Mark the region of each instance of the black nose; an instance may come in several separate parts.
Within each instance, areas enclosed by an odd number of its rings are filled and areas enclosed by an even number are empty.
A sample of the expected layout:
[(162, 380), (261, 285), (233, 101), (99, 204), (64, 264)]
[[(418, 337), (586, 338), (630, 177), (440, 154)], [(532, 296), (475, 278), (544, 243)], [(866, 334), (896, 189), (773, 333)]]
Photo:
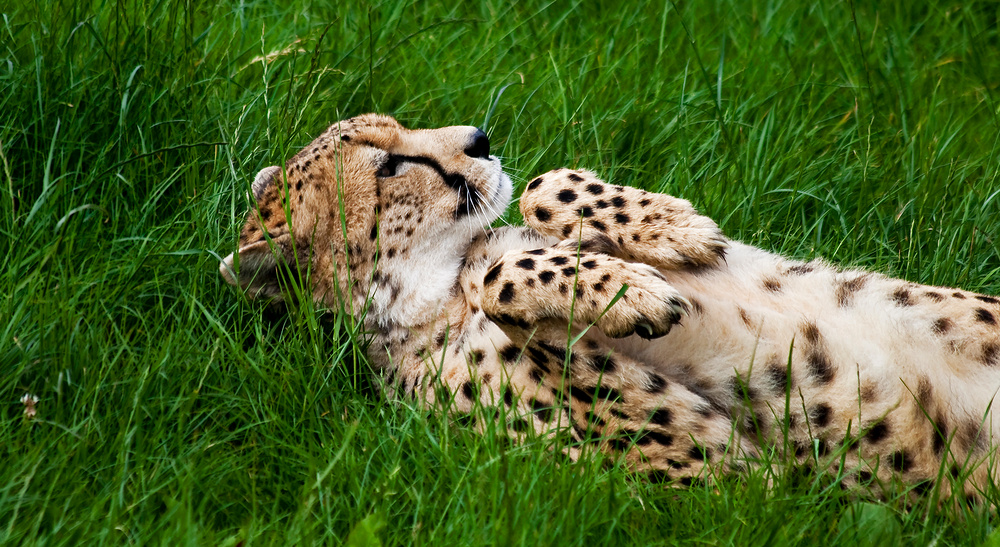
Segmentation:
[(488, 159), (490, 150), (488, 137), (483, 131), (477, 129), (473, 136), (471, 145), (464, 150), (465, 154), (473, 158)]

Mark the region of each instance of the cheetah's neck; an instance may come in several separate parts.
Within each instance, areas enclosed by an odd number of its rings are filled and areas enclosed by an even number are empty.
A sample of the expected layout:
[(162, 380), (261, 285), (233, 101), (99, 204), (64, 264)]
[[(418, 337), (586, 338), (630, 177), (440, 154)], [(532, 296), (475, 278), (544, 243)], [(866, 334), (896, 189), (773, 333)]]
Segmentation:
[(374, 278), (371, 294), (372, 304), (370, 314), (381, 326), (394, 325), (409, 327), (421, 324), (436, 316), (455, 294), (456, 285), (469, 242), (468, 237), (424, 241), (410, 249), (406, 255), (380, 262)]

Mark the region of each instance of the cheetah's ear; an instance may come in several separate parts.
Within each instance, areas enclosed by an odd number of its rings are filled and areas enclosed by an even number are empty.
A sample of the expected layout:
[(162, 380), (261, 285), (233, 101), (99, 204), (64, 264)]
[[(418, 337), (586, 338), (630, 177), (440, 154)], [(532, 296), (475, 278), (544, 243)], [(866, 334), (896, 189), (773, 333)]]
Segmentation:
[(220, 273), (229, 284), (240, 287), (248, 291), (252, 297), (281, 297), (281, 290), (279, 284), (279, 269), (286, 264), (294, 264), (291, 236), (286, 233), (274, 238), (270, 242), (261, 240), (244, 246), (224, 259), (220, 265)]
[(280, 166), (270, 166), (264, 168), (258, 172), (252, 185), (252, 192), (255, 201), (259, 201), (265, 190), (272, 182), (276, 176), (280, 173)]
[[(287, 262), (291, 252), (291, 236), (286, 233), (272, 237), (270, 243), (264, 239), (241, 246), (238, 251), (227, 256), (220, 264), (220, 272), (225, 281), (232, 285), (247, 289), (253, 297), (265, 295), (279, 296), (280, 292), (277, 281), (279, 265)], [(259, 202), (267, 189), (281, 173), (280, 166), (270, 166), (262, 169), (256, 175), (251, 187), (254, 201)], [(247, 223), (255, 223), (254, 217), (252, 211)]]

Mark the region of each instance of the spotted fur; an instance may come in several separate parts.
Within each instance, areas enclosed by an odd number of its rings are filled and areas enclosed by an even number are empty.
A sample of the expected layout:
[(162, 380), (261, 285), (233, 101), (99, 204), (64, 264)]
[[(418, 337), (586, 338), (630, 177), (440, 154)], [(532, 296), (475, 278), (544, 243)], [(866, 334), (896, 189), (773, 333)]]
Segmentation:
[(960, 495), (977, 496), (995, 470), (993, 451), (1000, 425), (993, 422), (992, 402), (1000, 385), (1000, 299), (959, 290), (914, 284), (869, 272), (837, 269), (821, 261), (797, 262), (725, 238), (715, 224), (682, 199), (604, 183), (588, 171), (560, 169), (529, 180), (519, 206), (529, 227), (488, 228), (510, 202), (511, 186), (481, 131), (467, 126), (411, 131), (386, 116), (367, 115), (336, 123), (283, 166), (263, 169), (252, 185), (255, 202), (240, 237), (239, 248), (220, 267), (225, 279), (255, 295), (280, 300), (293, 293), (298, 279), (317, 303), (361, 316), (373, 337), (369, 357), (383, 371), (388, 392), (453, 412), (502, 423), (516, 439), (529, 434), (565, 436), (570, 457), (590, 449), (607, 451), (659, 478), (685, 481), (715, 472), (746, 469), (767, 452), (816, 463), (846, 472), (845, 484), (872, 488), (899, 479), (923, 491), (936, 482), (943, 495), (952, 494), (950, 475), (959, 475)]

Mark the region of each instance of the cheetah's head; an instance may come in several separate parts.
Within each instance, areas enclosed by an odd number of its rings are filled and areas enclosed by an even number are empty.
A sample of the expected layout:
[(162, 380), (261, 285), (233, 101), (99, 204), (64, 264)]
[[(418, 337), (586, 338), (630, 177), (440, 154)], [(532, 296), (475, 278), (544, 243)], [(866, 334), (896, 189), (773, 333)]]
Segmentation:
[(225, 258), (219, 269), (227, 282), (245, 288), (251, 296), (284, 300), (290, 287), (282, 281), (282, 271), (307, 272), (312, 300), (331, 307), (347, 295), (352, 308), (371, 296), (375, 314), (387, 316), (383, 320), (406, 321), (425, 310), (425, 299), (441, 298), (452, 287), (469, 241), (500, 216), (510, 201), (512, 187), (497, 158), (489, 155), (489, 142), (485, 134), (475, 127), (459, 126), (409, 131), (389, 116), (367, 114), (336, 123), (286, 163), (284, 173), (277, 165), (260, 170), (252, 186), (255, 203), (240, 234), (238, 251)]

